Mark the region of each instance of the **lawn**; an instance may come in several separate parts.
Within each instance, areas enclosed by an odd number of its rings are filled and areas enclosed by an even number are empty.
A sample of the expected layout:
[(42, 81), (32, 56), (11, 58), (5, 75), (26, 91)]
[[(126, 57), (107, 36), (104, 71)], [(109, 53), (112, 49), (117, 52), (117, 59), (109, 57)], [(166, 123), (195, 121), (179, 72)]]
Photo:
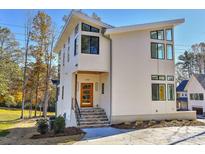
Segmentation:
[[(8, 128), (9, 129), (21, 119), (19, 119), (21, 115), (21, 110), (15, 109), (17, 110), (1, 109), (0, 110), (0, 137), (5, 136), (9, 133), (9, 132)], [(29, 110), (25, 110), (24, 114), (26, 119), (27, 117), (28, 119), (29, 114)], [(54, 115), (54, 113), (48, 112), (48, 115)], [(37, 116), (41, 115), (40, 114), (39, 110), (37, 113)], [(32, 116), (34, 116), (34, 110), (32, 113)]]

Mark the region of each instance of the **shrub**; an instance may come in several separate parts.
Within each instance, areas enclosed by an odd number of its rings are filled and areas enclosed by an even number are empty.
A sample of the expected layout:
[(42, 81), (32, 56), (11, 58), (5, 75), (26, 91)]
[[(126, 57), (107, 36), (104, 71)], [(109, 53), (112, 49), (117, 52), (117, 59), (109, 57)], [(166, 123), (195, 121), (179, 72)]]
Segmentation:
[(37, 131), (41, 134), (46, 134), (48, 131), (48, 120), (46, 119), (41, 119), (37, 120)]
[(51, 116), (49, 119), (49, 126), (50, 130), (53, 130), (54, 128), (54, 122), (56, 117), (55, 116)]
[(55, 134), (59, 133), (63, 133), (65, 128), (65, 121), (64, 117), (60, 116), (58, 116), (54, 121), (54, 133), (57, 133)]

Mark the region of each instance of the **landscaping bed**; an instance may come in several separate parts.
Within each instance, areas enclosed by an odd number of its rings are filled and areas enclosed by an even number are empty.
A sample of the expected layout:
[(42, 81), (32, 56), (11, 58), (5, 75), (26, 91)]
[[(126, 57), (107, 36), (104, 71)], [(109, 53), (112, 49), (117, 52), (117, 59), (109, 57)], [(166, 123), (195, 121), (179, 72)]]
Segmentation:
[(57, 134), (52, 131), (50, 131), (45, 134), (36, 134), (31, 137), (31, 139), (36, 139), (45, 138), (58, 137), (67, 136), (80, 135), (84, 136), (85, 132), (80, 129), (81, 128), (71, 127), (67, 127), (69, 128), (65, 128), (63, 133), (59, 133)]
[(110, 126), (112, 127), (122, 129), (137, 129), (154, 128), (171, 127), (175, 127), (190, 126), (205, 126), (205, 123), (195, 120), (166, 120), (158, 121), (152, 120), (150, 121), (140, 121), (130, 122), (126, 122), (118, 124), (114, 124)]

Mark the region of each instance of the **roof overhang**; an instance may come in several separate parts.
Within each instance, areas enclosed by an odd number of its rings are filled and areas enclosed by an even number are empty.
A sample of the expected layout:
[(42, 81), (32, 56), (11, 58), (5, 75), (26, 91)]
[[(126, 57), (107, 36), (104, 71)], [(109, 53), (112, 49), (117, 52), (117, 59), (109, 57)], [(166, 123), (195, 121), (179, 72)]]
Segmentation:
[(112, 28), (107, 29), (105, 33), (106, 35), (113, 34), (122, 33), (126, 32), (137, 31), (149, 29), (153, 29), (162, 27), (175, 26), (181, 24), (185, 22), (185, 19), (174, 19), (176, 20), (171, 20), (156, 22), (151, 23), (139, 24), (135, 25), (125, 26), (120, 27)]
[(67, 21), (64, 26), (58, 38), (56, 44), (55, 42), (54, 50), (55, 52), (59, 52), (61, 49), (63, 45), (62, 39), (66, 36), (69, 31), (69, 29), (71, 29), (73, 25), (72, 26), (73, 21), (85, 20), (98, 26), (108, 28), (113, 28), (113, 26), (107, 24), (99, 20), (93, 18), (79, 11), (72, 10), (69, 16)]

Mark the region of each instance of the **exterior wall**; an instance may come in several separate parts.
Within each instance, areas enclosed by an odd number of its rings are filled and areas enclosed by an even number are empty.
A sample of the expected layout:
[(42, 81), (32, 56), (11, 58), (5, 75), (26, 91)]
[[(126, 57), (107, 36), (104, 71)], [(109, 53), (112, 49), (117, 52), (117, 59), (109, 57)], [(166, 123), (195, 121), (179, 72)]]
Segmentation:
[(187, 90), (188, 96), (188, 109), (191, 110), (192, 110), (192, 107), (196, 107), (203, 108), (203, 112), (205, 112), (205, 100), (190, 100), (190, 94), (193, 93), (203, 93), (203, 94), (205, 98), (205, 91), (201, 85), (193, 75), (188, 84)]
[[(177, 109), (182, 110), (187, 110), (188, 108), (188, 102), (182, 101), (177, 100)], [(180, 91), (182, 92), (177, 92), (177, 98), (178, 98), (181, 99), (179, 98), (183, 99), (188, 97), (187, 94), (187, 92), (185, 91)]]
[(132, 122), (138, 120), (146, 120), (144, 121), (149, 120), (174, 120), (172, 119), (181, 120), (196, 120), (196, 112), (194, 111), (180, 111), (171, 113), (155, 114), (150, 114), (134, 115), (126, 115), (112, 116), (112, 123), (115, 124), (127, 121), (130, 122)]
[[(174, 60), (163, 60), (151, 59), (151, 42), (156, 42), (150, 39), (150, 30), (145, 30), (143, 31), (138, 31), (119, 34), (111, 35), (112, 43), (112, 102), (112, 116), (129, 115), (148, 114), (152, 114), (171, 113), (176, 112), (176, 101), (152, 101), (151, 86), (152, 83), (170, 83), (175, 84), (174, 81), (151, 81), (151, 75), (175, 75), (175, 69)], [(165, 42), (164, 40), (160, 42)]]

